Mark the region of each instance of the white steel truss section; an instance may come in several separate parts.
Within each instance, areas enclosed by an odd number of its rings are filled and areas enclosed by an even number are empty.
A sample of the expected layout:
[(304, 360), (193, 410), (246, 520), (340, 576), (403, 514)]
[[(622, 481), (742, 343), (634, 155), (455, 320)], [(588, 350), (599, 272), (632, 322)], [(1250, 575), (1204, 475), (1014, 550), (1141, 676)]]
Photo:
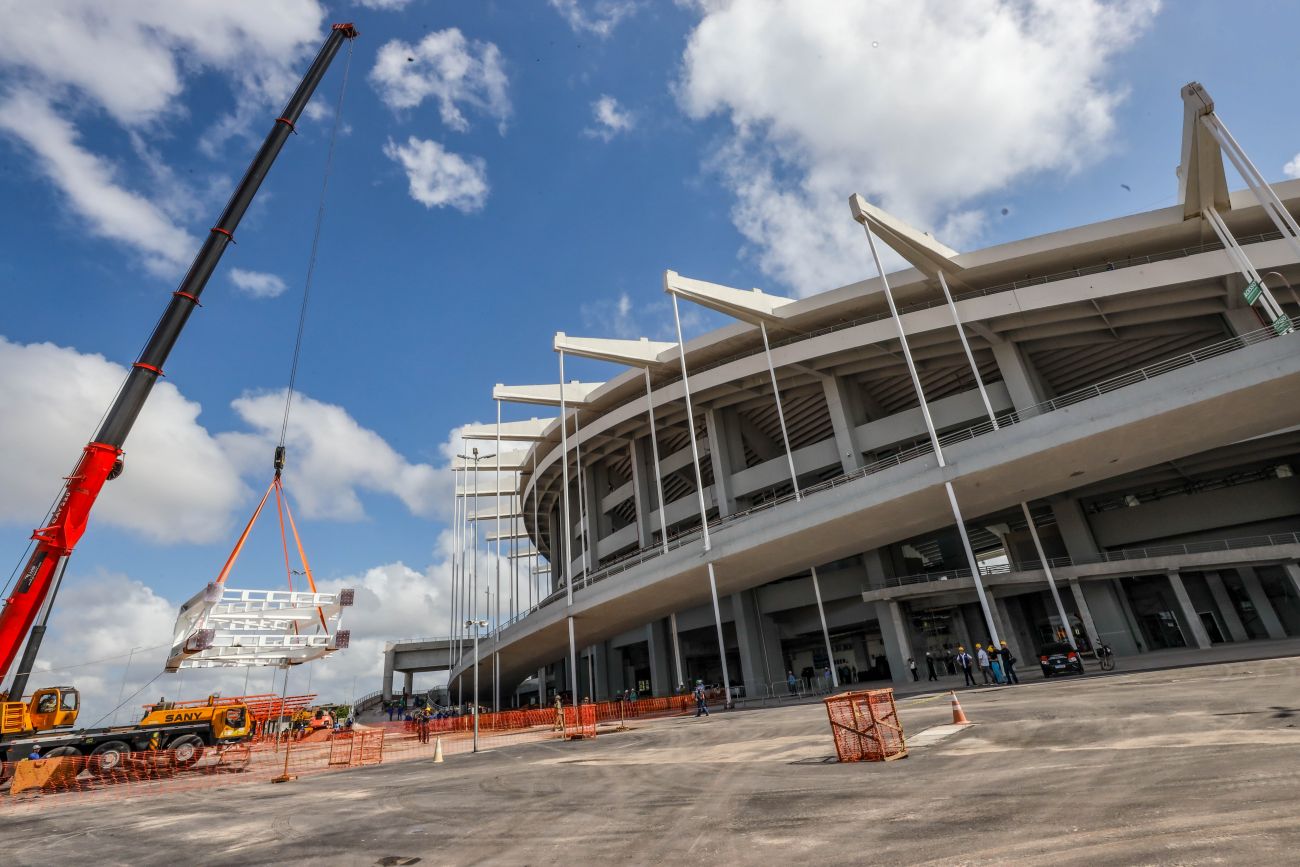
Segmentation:
[(339, 628), (343, 609), (352, 605), (355, 592), (349, 589), (334, 593), (237, 589), (211, 583), (182, 606), (176, 624), (166, 669), (173, 672), (183, 668), (261, 665), (293, 665), (319, 658), (349, 645), (350, 633)]

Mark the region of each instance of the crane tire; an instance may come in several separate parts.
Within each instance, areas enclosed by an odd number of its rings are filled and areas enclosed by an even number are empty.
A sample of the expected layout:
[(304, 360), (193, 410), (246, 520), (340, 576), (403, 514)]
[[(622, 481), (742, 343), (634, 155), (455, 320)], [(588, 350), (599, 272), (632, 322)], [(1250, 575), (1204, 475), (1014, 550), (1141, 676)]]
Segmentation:
[(129, 745), (122, 741), (115, 740), (101, 743), (90, 753), (89, 769), (94, 776), (101, 777), (111, 776), (121, 772), (128, 761), (131, 751)]
[(167, 749), (171, 751), (173, 756), (175, 767), (179, 769), (187, 769), (197, 763), (202, 757), (205, 747), (202, 738), (194, 734), (187, 734), (179, 736), (168, 743)]

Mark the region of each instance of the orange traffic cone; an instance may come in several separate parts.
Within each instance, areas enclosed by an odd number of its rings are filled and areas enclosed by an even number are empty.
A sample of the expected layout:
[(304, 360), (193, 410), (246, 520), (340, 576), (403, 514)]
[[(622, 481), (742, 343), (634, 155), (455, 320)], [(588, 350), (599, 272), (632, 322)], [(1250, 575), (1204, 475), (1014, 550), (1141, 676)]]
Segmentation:
[(967, 718), (954, 691), (950, 690), (952, 711), (953, 716), (952, 725), (967, 725), (971, 724)]
[(435, 741), (435, 748), (433, 760), (433, 763), (443, 763), (444, 761), (443, 750), (440, 737), (437, 737)]

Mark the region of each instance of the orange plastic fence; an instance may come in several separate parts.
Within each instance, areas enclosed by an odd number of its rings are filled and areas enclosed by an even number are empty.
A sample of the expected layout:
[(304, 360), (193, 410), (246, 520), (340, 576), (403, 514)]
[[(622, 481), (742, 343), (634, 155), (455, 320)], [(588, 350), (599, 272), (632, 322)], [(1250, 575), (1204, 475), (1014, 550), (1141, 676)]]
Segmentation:
[[(230, 748), (208, 749), (192, 763), (180, 763), (172, 751), (133, 753), (114, 768), (99, 767), (100, 759), (80, 756), (4, 764), (0, 780), (12, 778), (19, 764), (57, 763), (71, 767), (28, 768), (50, 772), (21, 775), (38, 781), (38, 785), (0, 800), (0, 810), (26, 805), (34, 809), (55, 799), (109, 797), (268, 781), (285, 772), (286, 739), (283, 735)], [(424, 733), (415, 722), (384, 722), (336, 732), (301, 733), (287, 742), (288, 774), (299, 776), (362, 765), (432, 759), (440, 741), (444, 756), (470, 752), (474, 747), (472, 715), (425, 722)], [(603, 702), (564, 707), (563, 719), (558, 721), (554, 707), (479, 715), (479, 750), (552, 740), (595, 737), (600, 723), (617, 724), (620, 718), (620, 702)], [(693, 711), (695, 701), (689, 695), (622, 702), (622, 720), (671, 716)], [(280, 697), (252, 696), (243, 699), (263, 721), (278, 716)], [(285, 712), (310, 705), (310, 695), (285, 700)]]
[(11, 780), (10, 797), (0, 802), (0, 808), (21, 803), (48, 803), (51, 796), (84, 798), (99, 796), (117, 797), (151, 792), (176, 791), (242, 782), (268, 781), (284, 772), (287, 764), (288, 773), (299, 776), (328, 770), (381, 763), (385, 757), (385, 731), (359, 730), (351, 732), (338, 732), (327, 742), (254, 743), (206, 749), (180, 756), (172, 750), (134, 752), (113, 761), (94, 756), (65, 756), (32, 761), (6, 762), (0, 767), (0, 780)]
[(903, 730), (898, 717), (892, 689), (852, 691), (829, 697), (824, 700), (838, 757), (841, 762), (872, 761), (887, 761), (906, 757), (907, 751)]
[[(686, 714), (694, 711), (694, 698), (688, 694), (678, 696), (640, 699), (636, 701), (609, 701), (580, 704), (581, 708), (589, 708), (596, 723), (616, 723), (622, 720), (643, 719)], [(556, 713), (552, 707), (479, 713), (479, 732), (508, 732), (540, 727), (560, 728), (556, 723)], [(473, 714), (466, 714), (456, 717), (428, 720), (427, 731), (434, 734), (473, 731)], [(382, 722), (371, 724), (389, 731), (412, 733), (417, 732), (417, 722)], [(722, 702), (721, 690), (715, 694), (705, 698), (710, 704)], [(566, 720), (572, 706), (565, 706)]]

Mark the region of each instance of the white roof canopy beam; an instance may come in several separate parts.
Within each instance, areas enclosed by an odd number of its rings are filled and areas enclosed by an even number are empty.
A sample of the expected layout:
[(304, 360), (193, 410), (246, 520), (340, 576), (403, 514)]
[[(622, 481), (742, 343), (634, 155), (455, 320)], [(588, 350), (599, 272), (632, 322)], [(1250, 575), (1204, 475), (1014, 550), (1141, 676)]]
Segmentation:
[[(517, 450), (499, 454), (499, 467), (502, 472), (517, 472), (532, 467), (527, 461), (528, 452)], [(472, 472), (475, 468), (475, 462), (471, 459), (467, 459), (456, 456), (452, 462), (452, 472)], [(478, 466), (479, 471), (496, 471), (498, 467), (498, 456), (488, 456), (479, 459)], [(508, 439), (503, 433), (502, 440)]]
[(1224, 170), (1222, 150), (1211, 131), (1202, 123), (1202, 118), (1214, 113), (1214, 102), (1199, 83), (1193, 82), (1181, 88), (1184, 110), (1181, 161), (1178, 167), (1179, 197), (1182, 201), (1185, 220), (1200, 216), (1210, 209), (1225, 212), (1232, 208)]
[[(493, 389), (492, 396), (494, 400), (517, 403), (551, 406), (561, 406), (561, 384), (509, 386), (498, 384)], [(590, 394), (605, 383), (586, 383), (572, 381), (564, 385), (564, 401), (570, 408), (588, 404)], [(508, 439), (503, 423), (501, 438)]]
[(855, 221), (867, 223), (872, 232), (919, 271), (933, 278), (942, 273), (955, 277), (963, 268), (953, 260), (959, 253), (883, 210), (869, 203), (860, 195), (854, 194), (849, 201)]
[(760, 289), (744, 290), (685, 277), (669, 269), (664, 276), (665, 291), (740, 320), (756, 324), (761, 321), (776, 322), (781, 320), (780, 309), (793, 303), (794, 299), (763, 293)]
[[(473, 486), (457, 488), (455, 493), (456, 497), (471, 498), (487, 498), (499, 496), (508, 497), (516, 495), (518, 491), (507, 479), (502, 479), (502, 487), (494, 489), (491, 477), (482, 480), (477, 489)], [(487, 465), (480, 467), (480, 474), (490, 477), (495, 475), (493, 466), (489, 462)]]
[(476, 521), (494, 521), (499, 516), (504, 522), (505, 520), (522, 518), (523, 514), (514, 507), (503, 503), (503, 507), (499, 512), (496, 508), (474, 512), (466, 516), (466, 520), (473, 522)]
[(662, 355), (675, 349), (676, 343), (669, 342), (651, 341), (644, 337), (637, 340), (571, 337), (559, 331), (554, 338), (554, 350), (574, 356), (623, 364), (633, 367), (654, 366), (673, 363), (674, 358), (660, 359)]
[[(545, 430), (556, 421), (556, 418), (533, 418), (521, 421), (503, 422), (500, 426), (500, 439), (518, 442), (537, 442), (545, 439), (544, 434)], [(498, 426), (494, 424), (467, 425), (460, 431), (460, 436), (467, 440), (496, 440), (498, 436)]]

